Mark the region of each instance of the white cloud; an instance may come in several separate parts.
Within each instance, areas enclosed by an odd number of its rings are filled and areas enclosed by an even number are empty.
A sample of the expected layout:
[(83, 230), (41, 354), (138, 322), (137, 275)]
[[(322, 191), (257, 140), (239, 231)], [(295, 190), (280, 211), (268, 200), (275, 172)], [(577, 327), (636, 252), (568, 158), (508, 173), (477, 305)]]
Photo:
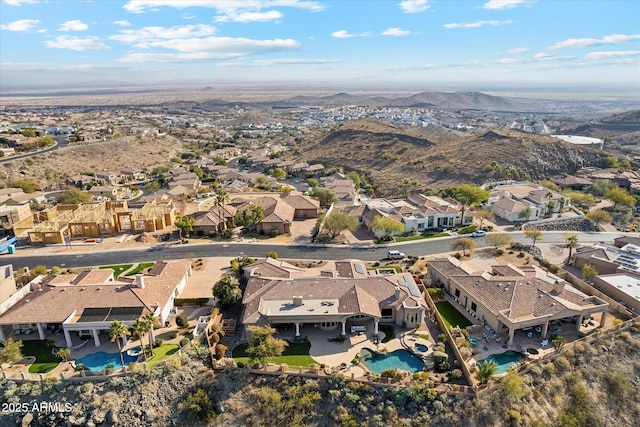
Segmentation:
[(357, 37), (369, 37), (371, 33), (365, 32), (357, 34), (351, 33), (350, 33), (346, 30), (339, 30), (332, 33), (331, 34), (332, 37), (341, 39)]
[(137, 47), (143, 47), (146, 43), (164, 39), (179, 39), (200, 37), (213, 35), (216, 31), (215, 27), (204, 24), (199, 24), (195, 25), (186, 25), (169, 27), (153, 26), (145, 27), (141, 29), (135, 30), (130, 29), (120, 30), (118, 34), (108, 38), (126, 43), (135, 43)]
[(585, 55), (585, 59), (601, 59), (614, 57), (631, 56), (635, 56), (640, 55), (640, 49), (635, 51), (610, 51), (592, 52)]
[(522, 4), (530, 2), (526, 0), (491, 0), (486, 3), (483, 6), (484, 9), (493, 10), (507, 9), (514, 8)]
[(90, 37), (82, 38), (64, 35), (60, 35), (53, 40), (49, 40), (45, 42), (45, 46), (49, 48), (66, 49), (77, 51), (96, 50), (107, 50), (111, 48), (99, 40), (98, 37)]
[(357, 37), (357, 35), (349, 33), (348, 31), (344, 30), (339, 30), (332, 33), (331, 34), (332, 37), (337, 38), (343, 39), (344, 38), (348, 38)]
[(404, 13), (418, 13), (423, 12), (431, 7), (429, 4), (429, 0), (404, 0), (397, 4)]
[(89, 28), (87, 24), (84, 23), (79, 20), (70, 20), (70, 21), (63, 22), (59, 28), (59, 31), (85, 31)]
[(520, 54), (525, 53), (530, 51), (530, 49), (525, 47), (520, 47), (522, 48), (515, 48), (511, 49), (506, 52), (508, 54)]
[(10, 31), (19, 32), (23, 32), (28, 31), (32, 29), (37, 26), (40, 22), (39, 20), (23, 19), (24, 20), (19, 20), (11, 22), (8, 24), (4, 24), (0, 25), (0, 29)]
[(129, 27), (133, 25), (128, 21), (124, 20), (117, 20), (119, 21), (114, 21), (113, 24), (118, 26), (125, 27)]
[(238, 22), (242, 23), (255, 22), (265, 22), (279, 19), (283, 17), (283, 15), (281, 12), (272, 10), (273, 11), (261, 12), (249, 12), (235, 13), (235, 12), (215, 17), (215, 21), (220, 22)]
[(493, 20), (483, 20), (479, 21), (470, 23), (453, 23), (445, 24), (444, 27), (448, 29), (465, 28), (477, 28), (488, 25), (491, 26), (497, 26), (511, 24), (514, 22), (510, 20), (501, 21)]
[(4, 3), (8, 5), (15, 6), (20, 6), (23, 4), (34, 4), (39, 2), (36, 0), (4, 0)]
[(250, 55), (294, 49), (301, 45), (298, 41), (291, 39), (258, 40), (243, 38), (219, 37), (207, 37), (203, 38), (161, 39), (144, 43), (139, 43), (137, 47), (152, 48), (162, 48), (175, 51), (171, 53), (137, 52), (132, 52), (119, 59), (120, 62), (188, 62), (203, 61), (215, 59), (224, 59), (237, 58)]
[(640, 39), (640, 35), (631, 35), (613, 34), (608, 36), (604, 36), (602, 39), (586, 38), (571, 38), (555, 44), (548, 49), (554, 50), (564, 48), (580, 48), (594, 46), (618, 44)]
[(511, 64), (523, 62), (522, 61), (521, 59), (511, 58), (503, 58), (496, 61), (496, 62), (500, 64)]
[(397, 27), (393, 27), (386, 30), (381, 33), (381, 35), (386, 36), (403, 36), (410, 35), (411, 31), (402, 29)]
[(235, 62), (233, 63), (219, 63), (218, 66), (229, 67), (245, 66), (258, 67), (264, 67), (282, 65), (309, 65), (326, 64), (342, 62), (342, 59), (317, 59), (295, 58), (279, 58), (277, 59), (273, 59), (257, 60), (244, 63)]
[(171, 7), (179, 9), (194, 7), (214, 8), (220, 13), (224, 14), (235, 13), (239, 11), (259, 11), (265, 8), (284, 7), (289, 7), (314, 11), (323, 11), (325, 7), (317, 1), (299, 0), (254, 0), (247, 2), (240, 2), (236, 0), (130, 0), (122, 7), (126, 10), (132, 13), (143, 13), (148, 9), (152, 9), (160, 7)]

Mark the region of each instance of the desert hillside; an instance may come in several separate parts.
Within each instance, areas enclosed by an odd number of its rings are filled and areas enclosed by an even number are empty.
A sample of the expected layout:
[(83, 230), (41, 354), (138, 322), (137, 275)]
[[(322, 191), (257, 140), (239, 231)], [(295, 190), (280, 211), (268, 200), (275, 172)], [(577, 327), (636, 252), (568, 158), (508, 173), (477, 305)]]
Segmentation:
[(24, 159), (20, 159), (5, 163), (0, 171), (0, 181), (25, 177), (38, 182), (43, 186), (47, 185), (47, 176), (71, 176), (81, 173), (94, 172), (106, 169), (112, 171), (117, 172), (125, 167), (129, 167), (141, 169), (146, 168), (150, 169), (156, 165), (166, 162), (177, 154), (183, 148), (183, 143), (174, 137), (168, 136), (157, 138), (147, 138), (125, 137), (109, 141), (70, 146), (61, 149)]
[(487, 392), (475, 399), (461, 395), (438, 393), (419, 383), (409, 387), (387, 388), (347, 382), (339, 376), (326, 380), (308, 379), (292, 376), (268, 376), (248, 374), (246, 370), (228, 370), (216, 376), (207, 367), (207, 350), (194, 347), (167, 365), (148, 372), (137, 370), (132, 376), (114, 378), (107, 382), (72, 384), (53, 381), (22, 385), (0, 378), (0, 403), (17, 402), (29, 404), (46, 401), (72, 404), (71, 413), (22, 413), (8, 412), (0, 416), (0, 425), (19, 425), (24, 418), (34, 416), (31, 426), (67, 425), (164, 426), (202, 425), (191, 418), (186, 404), (201, 390), (209, 397), (211, 420), (203, 425), (222, 426), (272, 426), (289, 425), (330, 426), (420, 426), (447, 427), (538, 426), (583, 426), (596, 427), (637, 425), (640, 404), (636, 398), (640, 377), (640, 322), (628, 329), (589, 343), (568, 344), (553, 360), (540, 363), (490, 386)]
[(338, 126), (331, 131), (295, 147), (295, 155), (309, 161), (318, 161), (366, 173), (379, 195), (399, 195), (405, 190), (402, 185), (405, 179), (418, 180), (418, 189), (434, 189), (466, 182), (479, 183), (507, 178), (524, 179), (540, 179), (564, 173), (573, 173), (582, 166), (601, 166), (606, 152), (569, 144), (555, 138), (509, 130), (474, 132), (461, 132), (436, 126), (421, 128), (404, 128), (370, 119), (360, 119)]

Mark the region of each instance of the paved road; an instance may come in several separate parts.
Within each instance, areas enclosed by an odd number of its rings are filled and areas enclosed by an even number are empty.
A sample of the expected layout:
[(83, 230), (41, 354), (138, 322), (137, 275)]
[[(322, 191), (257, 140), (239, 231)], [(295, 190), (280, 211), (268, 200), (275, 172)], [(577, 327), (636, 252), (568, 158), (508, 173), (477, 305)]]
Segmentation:
[(23, 154), (6, 157), (0, 158), (0, 163), (9, 162), (15, 160), (34, 156), (38, 155), (63, 148), (69, 146), (69, 142), (68, 137), (64, 136), (53, 136), (56, 144), (50, 147), (45, 149), (27, 153)]
[[(12, 263), (14, 268), (27, 267), (32, 268), (41, 263), (49, 267), (54, 265), (69, 268), (170, 259), (212, 257), (216, 256), (233, 257), (245, 255), (253, 257), (264, 257), (268, 251), (276, 251), (281, 258), (310, 259), (360, 259), (366, 261), (373, 261), (385, 259), (388, 250), (392, 247), (410, 255), (424, 256), (451, 252), (450, 244), (456, 237), (450, 237), (398, 244), (370, 247), (362, 247), (334, 245), (291, 245), (256, 243), (214, 243), (173, 245), (157, 245), (149, 248), (114, 250), (108, 252), (98, 251), (94, 248), (86, 250), (79, 247), (72, 247), (55, 254), (43, 254), (36, 249), (18, 249), (17, 253), (11, 255), (5, 254), (0, 256), (0, 264)], [(615, 237), (619, 237), (622, 233), (577, 233), (580, 243), (612, 242)], [(543, 236), (543, 243), (561, 243), (565, 241), (565, 233), (547, 232)], [(514, 241), (522, 243), (532, 243), (521, 233), (511, 233)], [(476, 243), (478, 248), (487, 246), (484, 238), (477, 238)], [(637, 232), (632, 235), (638, 236)]]

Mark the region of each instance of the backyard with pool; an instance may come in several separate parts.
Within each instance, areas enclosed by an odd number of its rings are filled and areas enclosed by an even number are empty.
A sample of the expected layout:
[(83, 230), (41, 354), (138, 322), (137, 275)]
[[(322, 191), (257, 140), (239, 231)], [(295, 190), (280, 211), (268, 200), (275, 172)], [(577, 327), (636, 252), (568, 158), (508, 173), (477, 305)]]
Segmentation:
[(367, 369), (374, 373), (379, 374), (388, 369), (398, 369), (413, 373), (423, 371), (424, 367), (424, 363), (421, 359), (410, 352), (403, 349), (396, 350), (386, 354), (379, 353), (367, 348), (362, 348), (360, 353), (363, 358), (363, 362)]
[(509, 350), (502, 353), (489, 355), (486, 359), (481, 360), (477, 363), (488, 361), (492, 361), (496, 363), (497, 367), (496, 374), (503, 374), (507, 372), (511, 366), (518, 366), (521, 361), (526, 360), (525, 354), (517, 351)]

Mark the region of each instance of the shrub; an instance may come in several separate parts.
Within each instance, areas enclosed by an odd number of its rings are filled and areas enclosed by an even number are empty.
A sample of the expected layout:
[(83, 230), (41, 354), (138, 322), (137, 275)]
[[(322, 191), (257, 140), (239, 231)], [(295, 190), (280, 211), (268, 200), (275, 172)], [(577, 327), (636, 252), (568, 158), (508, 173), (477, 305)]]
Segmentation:
[(274, 251), (269, 251), (271, 252), (267, 252), (266, 257), (274, 259), (278, 259), (278, 253)]
[(270, 230), (269, 235), (271, 238), (275, 237), (279, 235), (279, 233), (278, 229), (274, 228)]
[(189, 326), (189, 322), (187, 317), (185, 315), (181, 314), (175, 317), (175, 319), (176, 325), (181, 328), (186, 328)]
[(216, 416), (215, 407), (215, 403), (208, 393), (200, 387), (195, 393), (191, 393), (185, 398), (184, 407), (186, 412), (191, 419), (205, 423), (208, 422)]
[(446, 360), (437, 365), (436, 369), (443, 372), (448, 371), (451, 369), (451, 364)]
[(220, 336), (217, 332), (213, 332), (208, 336), (210, 337), (210, 341), (214, 344), (216, 343), (220, 340)]
[(246, 364), (242, 362), (238, 362), (237, 365), (238, 368), (245, 368), (246, 366)]
[(175, 331), (173, 331), (169, 333), (169, 338), (171, 339), (175, 339), (177, 336), (177, 332)]
[(114, 372), (115, 368), (116, 367), (112, 364), (108, 364), (105, 368), (105, 373), (106, 375), (110, 375)]
[(437, 339), (438, 341), (443, 343), (447, 341), (447, 336), (443, 333), (442, 333), (438, 335)]
[(227, 346), (226, 346), (222, 344), (216, 344), (214, 351), (215, 351), (215, 356), (216, 360), (219, 360), (223, 358), (227, 350)]
[(187, 337), (183, 338), (182, 338), (179, 343), (179, 346), (182, 347), (186, 346), (190, 341), (189, 338), (185, 338)]
[(163, 340), (158, 338), (158, 339), (155, 340), (154, 345), (155, 348), (162, 346), (163, 342)]
[(462, 376), (463, 375), (461, 370), (459, 369), (454, 369), (451, 373), (452, 378), (456, 379), (460, 379)]

